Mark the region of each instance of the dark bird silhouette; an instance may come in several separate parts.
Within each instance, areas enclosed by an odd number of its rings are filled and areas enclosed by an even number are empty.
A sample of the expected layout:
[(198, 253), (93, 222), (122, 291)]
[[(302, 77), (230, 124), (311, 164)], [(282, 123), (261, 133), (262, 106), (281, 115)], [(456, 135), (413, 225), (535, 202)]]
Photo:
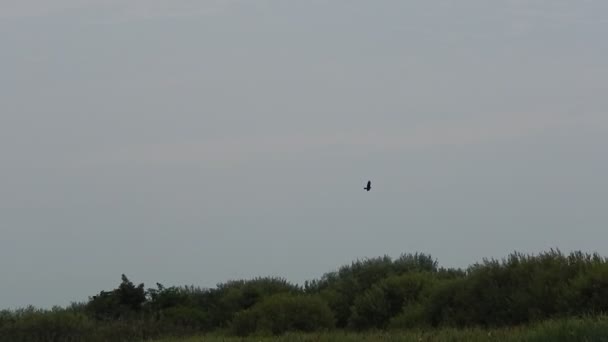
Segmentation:
[(364, 189), (369, 192), (371, 189), (371, 181), (369, 181), (368, 180), (367, 185)]

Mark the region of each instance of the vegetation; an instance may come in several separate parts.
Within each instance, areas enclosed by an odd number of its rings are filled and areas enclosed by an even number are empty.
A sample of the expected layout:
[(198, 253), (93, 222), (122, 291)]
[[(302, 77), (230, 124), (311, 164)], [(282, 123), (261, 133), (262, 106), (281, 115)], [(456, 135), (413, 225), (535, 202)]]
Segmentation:
[(205, 340), (213, 340), (212, 335), (243, 337), (281, 335), (283, 340), (352, 341), (361, 339), (376, 340), (382, 335), (391, 340), (487, 340), (488, 334), (509, 340), (601, 340), (608, 335), (608, 320), (603, 315), (608, 309), (608, 261), (596, 254), (574, 253), (566, 255), (556, 249), (536, 255), (512, 254), (502, 260), (486, 259), (465, 269), (441, 269), (435, 260), (426, 254), (405, 254), (394, 260), (387, 256), (356, 261), (301, 286), (290, 283), (283, 279), (269, 277), (227, 282), (210, 289), (193, 287), (168, 287), (158, 284), (153, 288), (145, 289), (144, 284), (135, 285), (124, 274), (117, 289), (102, 292), (89, 298), (87, 302), (45, 310), (33, 308), (0, 311), (0, 341), (136, 341), (167, 338), (161, 341), (173, 341), (173, 338), (205, 335)]
[[(403, 331), (380, 331), (376, 330), (356, 333), (343, 331), (337, 331), (318, 333), (288, 333), (278, 336), (253, 336), (247, 340), (259, 342), (287, 342), (291, 341), (304, 342), (373, 342), (379, 341), (426, 342), (446, 342), (461, 341), (472, 342), (481, 341), (485, 342), (490, 341), (519, 342), (523, 341), (532, 342), (548, 341), (552, 342), (593, 341), (608, 341), (608, 318), (604, 317), (599, 318), (550, 320), (527, 327), (482, 329), (483, 328), (468, 328), (464, 329), (448, 328), (439, 328), (423, 330), (418, 329)], [(196, 336), (185, 338), (165, 338), (153, 342), (242, 342), (243, 338), (209, 334), (202, 336)]]

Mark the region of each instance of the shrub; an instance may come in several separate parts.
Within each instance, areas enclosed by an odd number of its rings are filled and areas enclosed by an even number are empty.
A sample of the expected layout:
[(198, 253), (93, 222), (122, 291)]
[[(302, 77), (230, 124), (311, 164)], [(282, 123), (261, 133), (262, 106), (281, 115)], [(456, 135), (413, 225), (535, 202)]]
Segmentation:
[(385, 328), (390, 320), (402, 311), (405, 306), (411, 306), (416, 304), (421, 298), (428, 295), (435, 280), (432, 274), (417, 272), (387, 278), (379, 282), (366, 291), (361, 295), (357, 297), (351, 310), (352, 314), (349, 320), (349, 327), (360, 330), (370, 328)]
[(586, 272), (581, 274), (571, 282), (571, 290), (567, 299), (569, 308), (572, 313), (579, 314), (584, 313), (595, 314), (608, 312), (608, 264), (595, 265)]
[(162, 323), (185, 330), (210, 330), (210, 318), (208, 313), (198, 308), (179, 306), (166, 309), (162, 319)]
[(275, 294), (284, 293), (301, 293), (300, 288), (291, 284), (284, 279), (280, 278), (266, 277), (261, 277), (250, 280), (231, 281), (223, 284), (219, 284), (217, 289), (213, 291), (212, 295), (215, 300), (210, 304), (211, 314), (214, 326), (222, 327), (230, 321), (234, 316), (238, 312), (252, 307), (267, 297)]
[(238, 313), (235, 317), (231, 324), (231, 329), (234, 334), (241, 336), (245, 336), (255, 332), (262, 333), (269, 333), (277, 335), (289, 331), (298, 331), (309, 332), (321, 330), (330, 329), (334, 327), (334, 319), (331, 311), (325, 302), (316, 296), (306, 295), (278, 294), (267, 298), (250, 309)]
[(319, 292), (327, 301), (336, 317), (336, 323), (338, 327), (346, 327), (353, 313), (351, 309), (357, 297), (369, 289), (375, 284), (391, 276), (422, 272), (437, 272), (437, 262), (432, 259), (430, 255), (417, 253), (415, 254), (403, 254), (394, 261), (388, 256), (358, 260), (348, 265), (342, 266), (338, 271), (325, 274), (320, 281), (307, 283), (307, 292), (312, 293)]
[(94, 328), (94, 322), (90, 321), (84, 314), (78, 313), (73, 313), (62, 310), (46, 311), (40, 310), (28, 309), (28, 310), (17, 312), (13, 315), (14, 319), (11, 323), (5, 324), (0, 328), (0, 341), (84, 341), (86, 336), (90, 335)]

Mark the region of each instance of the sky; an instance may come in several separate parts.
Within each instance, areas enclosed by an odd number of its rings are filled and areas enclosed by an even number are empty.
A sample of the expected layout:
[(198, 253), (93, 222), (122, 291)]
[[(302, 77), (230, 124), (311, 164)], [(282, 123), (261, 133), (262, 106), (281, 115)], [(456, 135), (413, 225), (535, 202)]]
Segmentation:
[[(537, 253), (553, 248), (608, 254), (608, 157), (608, 40), (608, 2), (600, 0), (450, 0), (374, 1), (352, 0), (164, 0), (0, 0), (0, 240), (1, 308), (65, 305), (117, 287), (123, 272), (135, 283), (212, 287), (227, 280), (276, 275), (298, 284), (316, 278), (356, 259), (419, 252), (431, 254), (444, 267), (465, 267), (486, 257), (502, 258), (512, 252)], [(368, 180), (373, 181), (370, 193), (362, 190)]]

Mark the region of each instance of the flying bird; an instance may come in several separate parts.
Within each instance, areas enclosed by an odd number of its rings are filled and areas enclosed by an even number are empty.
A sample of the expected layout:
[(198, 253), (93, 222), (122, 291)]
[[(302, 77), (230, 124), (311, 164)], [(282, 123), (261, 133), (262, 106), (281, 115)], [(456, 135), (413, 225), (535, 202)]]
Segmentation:
[(368, 180), (367, 185), (364, 189), (369, 192), (371, 189), (371, 181), (369, 181)]

